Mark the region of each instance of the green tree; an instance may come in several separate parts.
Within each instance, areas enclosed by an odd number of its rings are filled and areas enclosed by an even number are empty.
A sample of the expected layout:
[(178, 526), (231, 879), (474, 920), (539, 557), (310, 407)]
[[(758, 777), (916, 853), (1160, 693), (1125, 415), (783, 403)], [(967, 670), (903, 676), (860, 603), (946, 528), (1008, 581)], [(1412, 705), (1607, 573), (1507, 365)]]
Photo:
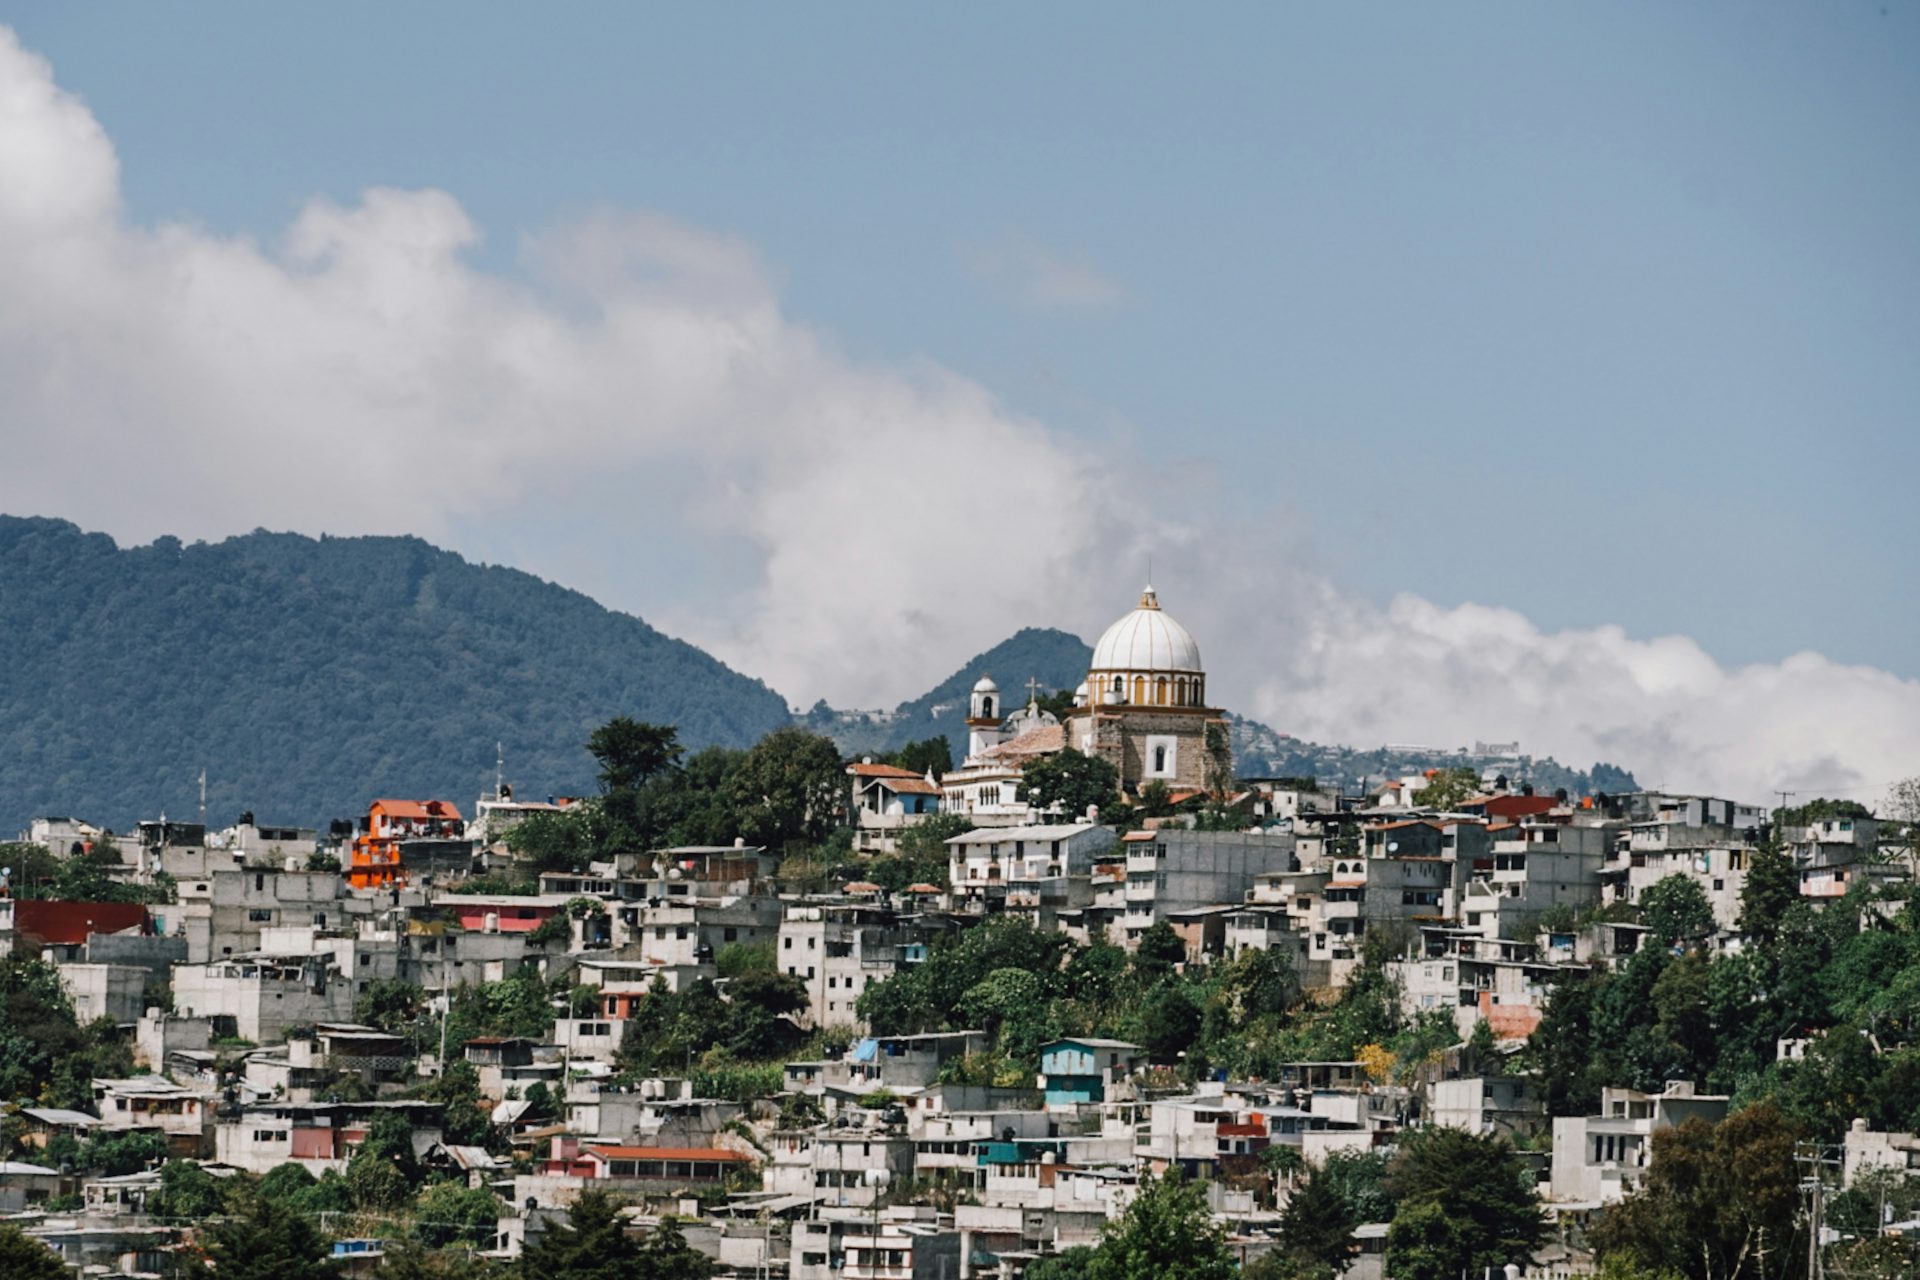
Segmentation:
[(411, 1126), (397, 1111), (381, 1110), (368, 1126), (367, 1134), (349, 1161), (346, 1180), (357, 1204), (368, 1209), (392, 1208), (409, 1200), (423, 1173), (413, 1147)]
[(245, 1196), (235, 1215), (212, 1223), (200, 1234), (206, 1257), (196, 1270), (198, 1274), (219, 1280), (337, 1280), (344, 1273), (328, 1259), (329, 1246), (314, 1224), (294, 1208), (259, 1195)]
[(1088, 1246), (1073, 1246), (1054, 1254), (1044, 1255), (1031, 1262), (1023, 1273), (1023, 1280), (1088, 1280), (1094, 1249)]
[(751, 943), (739, 942), (724, 944), (717, 953), (715, 963), (718, 976), (724, 979), (731, 979), (752, 973), (774, 973), (777, 968), (777, 956), (774, 943), (770, 941), (763, 943)]
[(712, 1261), (689, 1246), (673, 1218), (667, 1218), (637, 1247), (626, 1242), (616, 1203), (602, 1191), (583, 1191), (570, 1209), (567, 1224), (550, 1229), (521, 1255), (520, 1273), (527, 1280), (704, 1280), (712, 1274)]
[(354, 1008), (356, 1021), (390, 1032), (397, 1032), (411, 1028), (418, 1021), (425, 1006), (425, 993), (419, 985), (397, 979), (374, 979), (366, 984), (366, 989), (357, 995)]
[(26, 1235), (20, 1228), (9, 1222), (0, 1222), (0, 1275), (10, 1280), (71, 1280), (71, 1273), (58, 1254), (40, 1242)]
[(1415, 795), (1417, 803), (1424, 809), (1446, 810), (1480, 793), (1480, 777), (1478, 771), (1470, 767), (1461, 766), (1434, 770), (1426, 783)]
[(932, 815), (905, 829), (895, 838), (895, 854), (878, 856), (868, 867), (869, 878), (896, 893), (915, 883), (930, 883), (943, 887), (948, 884), (949, 860), (944, 842), (974, 829), (972, 822), (962, 814), (942, 812)]
[(470, 1187), (458, 1181), (440, 1181), (423, 1188), (416, 1203), (415, 1216), (421, 1240), (431, 1247), (440, 1249), (457, 1243), (482, 1247), (489, 1246), (495, 1233), (500, 1207), (498, 1198), (488, 1189)]
[(1327, 1156), (1316, 1176), (1338, 1192), (1350, 1207), (1354, 1219), (1361, 1223), (1391, 1222), (1398, 1204), (1387, 1182), (1389, 1160), (1385, 1153), (1377, 1151), (1337, 1151)]
[(1472, 1255), (1473, 1247), (1467, 1225), (1454, 1218), (1439, 1202), (1422, 1201), (1402, 1205), (1390, 1224), (1387, 1242), (1387, 1273), (1397, 1280), (1455, 1280), (1456, 1276), (1485, 1273), (1466, 1266), (1461, 1260)]
[[(599, 800), (575, 804), (563, 810), (528, 814), (506, 831), (502, 841), (511, 853), (533, 873), (556, 871), (580, 872), (596, 853), (607, 822)], [(636, 817), (634, 793), (627, 790), (617, 806), (630, 824)]]
[(1642, 921), (1662, 943), (1671, 944), (1695, 941), (1714, 932), (1714, 917), (1704, 891), (1697, 880), (1683, 873), (1675, 873), (1662, 878), (1641, 893), (1638, 901)]
[(1310, 1174), (1289, 1196), (1279, 1219), (1279, 1252), (1287, 1256), (1301, 1276), (1338, 1274), (1351, 1259), (1351, 1239), (1354, 1228), (1360, 1225), (1354, 1209), (1337, 1185), (1320, 1174)]
[(121, 1176), (145, 1170), (165, 1160), (169, 1153), (164, 1135), (150, 1130), (100, 1131), (80, 1144), (76, 1165), (103, 1176)]
[(1043, 812), (1043, 820), (1069, 823), (1081, 821), (1090, 808), (1109, 809), (1120, 797), (1119, 771), (1109, 761), (1068, 747), (1059, 752), (1038, 758), (1026, 765), (1018, 791), (1018, 797)]
[(770, 732), (750, 749), (727, 781), (742, 836), (752, 843), (778, 850), (796, 842), (818, 844), (836, 823), (846, 779), (839, 753), (831, 739), (797, 727), (787, 727)]
[(1002, 1055), (1024, 1064), (1037, 1061), (1039, 1047), (1052, 1036), (1044, 978), (1021, 968), (1003, 968), (994, 970), (964, 993), (959, 1008), (961, 1019), (993, 1035)]
[(887, 758), (886, 763), (923, 776), (931, 772), (936, 779), (953, 769), (952, 749), (948, 739), (944, 734), (924, 740), (910, 742)]
[(389, 1239), (385, 1245), (383, 1258), (373, 1274), (379, 1280), (489, 1280), (504, 1273), (485, 1260), (469, 1257), (465, 1251), (433, 1251), (414, 1238)]
[(644, 722), (620, 715), (594, 730), (588, 739), (587, 748), (599, 765), (599, 780), (603, 794), (630, 793), (636, 791), (652, 778), (677, 764), (683, 753), (675, 727)]
[(1801, 900), (1799, 890), (1799, 874), (1792, 858), (1779, 846), (1777, 835), (1752, 853), (1745, 881), (1742, 886), (1738, 924), (1741, 930), (1754, 936), (1764, 944), (1776, 938), (1790, 912)]
[(1733, 1275), (1780, 1276), (1790, 1273), (1792, 1250), (1784, 1249), (1798, 1206), (1798, 1177), (1793, 1148), (1804, 1132), (1769, 1101), (1736, 1112), (1716, 1126), (1694, 1117), (1653, 1134), (1651, 1162), (1641, 1188), (1605, 1212), (1589, 1231), (1589, 1239), (1601, 1259), (1619, 1258), (1644, 1268), (1677, 1272), (1694, 1280), (1712, 1280)]
[[(1396, 1276), (1455, 1275), (1462, 1268), (1472, 1275), (1510, 1263), (1526, 1264), (1544, 1229), (1532, 1174), (1504, 1137), (1472, 1134), (1459, 1129), (1437, 1126), (1413, 1131), (1404, 1138), (1388, 1169), (1388, 1184), (1398, 1203), (1388, 1244), (1388, 1271)], [(1423, 1270), (1435, 1264), (1444, 1268), (1438, 1272)], [(1396, 1254), (1396, 1234), (1404, 1243)]]
[(225, 1197), (221, 1183), (196, 1162), (170, 1159), (161, 1169), (160, 1187), (149, 1201), (148, 1211), (156, 1217), (196, 1221), (211, 1217), (222, 1211)]
[(1186, 945), (1167, 921), (1157, 921), (1143, 932), (1136, 946), (1133, 959), (1134, 972), (1146, 983), (1155, 983), (1171, 975), (1187, 958)]
[(1138, 1042), (1156, 1059), (1170, 1061), (1193, 1047), (1201, 1028), (1202, 1014), (1192, 995), (1179, 984), (1163, 983), (1152, 990), (1141, 1003), (1138, 1015)]
[(1236, 1268), (1222, 1229), (1212, 1218), (1203, 1188), (1175, 1173), (1159, 1178), (1143, 1174), (1136, 1195), (1120, 1218), (1103, 1226), (1101, 1242), (1088, 1263), (1086, 1280), (1231, 1280)]

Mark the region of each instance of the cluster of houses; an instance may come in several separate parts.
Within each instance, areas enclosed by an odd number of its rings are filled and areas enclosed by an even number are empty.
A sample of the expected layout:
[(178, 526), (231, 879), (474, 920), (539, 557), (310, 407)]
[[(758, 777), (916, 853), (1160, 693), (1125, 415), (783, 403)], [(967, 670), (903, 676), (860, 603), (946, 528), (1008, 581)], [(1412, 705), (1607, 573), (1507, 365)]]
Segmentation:
[[(95, 1178), (30, 1158), (59, 1137), (141, 1129), (216, 1173), (343, 1170), (382, 1113), (404, 1118), (421, 1164), (498, 1194), (499, 1231), (484, 1253), (512, 1258), (587, 1188), (607, 1189), (629, 1204), (636, 1232), (670, 1213), (725, 1275), (860, 1280), (1019, 1276), (1033, 1259), (1096, 1240), (1150, 1172), (1197, 1177), (1243, 1258), (1270, 1249), (1292, 1172), (1344, 1153), (1383, 1151), (1412, 1124), (1508, 1134), (1532, 1161), (1557, 1228), (1529, 1275), (1587, 1275), (1580, 1225), (1644, 1177), (1653, 1133), (1693, 1115), (1717, 1121), (1730, 1103), (1676, 1080), (1655, 1095), (1608, 1089), (1598, 1116), (1550, 1119), (1538, 1088), (1500, 1065), (1539, 1023), (1549, 989), (1566, 971), (1624, 964), (1649, 938), (1608, 911), (1676, 873), (1698, 882), (1728, 940), (1766, 815), (1752, 805), (1688, 795), (1546, 796), (1498, 775), (1441, 808), (1421, 803), (1427, 776), (1395, 779), (1365, 796), (1339, 797), (1279, 779), (1239, 779), (1208, 794), (1243, 817), (1242, 830), (1200, 830), (1173, 816), (1122, 833), (1088, 814), (1037, 811), (1011, 785), (1026, 762), (1075, 743), (1113, 760), (1129, 792), (1163, 781), (1176, 801), (1217, 765), (1196, 650), (1148, 594), (1103, 645), (1065, 723), (1029, 703), (1008, 716), (990, 678), (974, 689), (968, 759), (948, 777), (928, 777), (864, 759), (847, 765), (846, 817), (860, 848), (882, 852), (936, 813), (962, 811), (975, 827), (947, 840), (947, 878), (892, 892), (860, 879), (811, 895), (782, 891), (774, 852), (744, 845), (663, 849), (540, 877), (532, 894), (462, 893), (463, 880), (511, 862), (501, 838), (515, 822), (564, 802), (518, 802), (501, 786), (467, 819), (452, 801), (375, 801), (356, 831), (149, 822), (122, 838), (73, 820), (41, 819), (22, 838), (61, 853), (113, 851), (127, 881), (172, 880), (175, 901), (153, 906), (0, 897), (0, 947), (53, 962), (82, 1020), (108, 1018), (128, 1029), (141, 1075), (94, 1081), (90, 1111), (17, 1106), (27, 1157), (0, 1165), (0, 1209), (75, 1265), (148, 1272), (187, 1228), (146, 1213), (159, 1171)], [(1045, 1045), (1036, 1077), (981, 1085), (953, 1067), (988, 1048), (983, 1031), (874, 1035), (857, 1012), (864, 991), (922, 962), (940, 939), (995, 915), (1130, 949), (1159, 924), (1171, 927), (1192, 963), (1279, 949), (1308, 987), (1337, 992), (1352, 976), (1369, 935), (1384, 936), (1404, 1014), (1447, 1013), (1464, 1044), (1415, 1079), (1389, 1078), (1361, 1061), (1285, 1062), (1271, 1079), (1192, 1081), (1132, 1043), (1085, 1037)], [(750, 1101), (701, 1096), (688, 1076), (635, 1079), (617, 1069), (624, 1029), (654, 991), (716, 978), (728, 947), (760, 947), (805, 988), (800, 1027), (834, 1033), (823, 1057), (786, 1063), (778, 1096)], [(445, 1040), (443, 1012), (457, 989), (499, 981), (526, 965), (595, 997), (561, 1002), (549, 1037)], [(1871, 818), (1834, 818), (1783, 832), (1809, 898), (1907, 874)], [(448, 1142), (442, 1106), (412, 1088), (460, 1057), (473, 1065), (495, 1135), (486, 1146)], [(420, 987), (440, 1041), (357, 1023), (362, 996), (394, 981)], [(1853, 1130), (1845, 1167), (1920, 1166), (1920, 1138)], [(1386, 1225), (1356, 1231), (1350, 1276), (1380, 1276)], [(378, 1258), (377, 1240), (342, 1248), (355, 1266)], [(1491, 1032), (1492, 1054), (1463, 1047)]]

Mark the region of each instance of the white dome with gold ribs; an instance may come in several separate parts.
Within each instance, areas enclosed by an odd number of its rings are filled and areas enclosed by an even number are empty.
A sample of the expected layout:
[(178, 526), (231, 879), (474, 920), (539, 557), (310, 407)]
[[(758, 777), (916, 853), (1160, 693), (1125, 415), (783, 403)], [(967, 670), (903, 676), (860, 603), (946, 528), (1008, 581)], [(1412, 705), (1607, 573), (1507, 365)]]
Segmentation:
[(1133, 704), (1190, 707), (1204, 705), (1204, 675), (1199, 648), (1190, 633), (1161, 609), (1151, 584), (1143, 592), (1139, 605), (1108, 628), (1095, 647), (1088, 680), (1097, 704)]
[(1149, 585), (1144, 589), (1139, 606), (1111, 625), (1104, 633), (1095, 647), (1090, 670), (1094, 671), (1199, 673), (1203, 669), (1198, 646), (1188, 631), (1161, 609), (1154, 589)]

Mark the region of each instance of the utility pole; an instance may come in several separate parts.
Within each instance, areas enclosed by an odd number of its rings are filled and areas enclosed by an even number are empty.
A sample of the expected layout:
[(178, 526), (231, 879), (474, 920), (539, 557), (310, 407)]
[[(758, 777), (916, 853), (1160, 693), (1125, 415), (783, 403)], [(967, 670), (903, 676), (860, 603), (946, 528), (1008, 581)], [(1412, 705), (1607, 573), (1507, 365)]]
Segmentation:
[(1795, 1145), (1795, 1163), (1808, 1171), (1800, 1183), (1800, 1189), (1807, 1197), (1807, 1211), (1809, 1234), (1807, 1280), (1826, 1280), (1823, 1251), (1824, 1221), (1828, 1171), (1843, 1168), (1842, 1149), (1836, 1146), (1811, 1142), (1800, 1142)]

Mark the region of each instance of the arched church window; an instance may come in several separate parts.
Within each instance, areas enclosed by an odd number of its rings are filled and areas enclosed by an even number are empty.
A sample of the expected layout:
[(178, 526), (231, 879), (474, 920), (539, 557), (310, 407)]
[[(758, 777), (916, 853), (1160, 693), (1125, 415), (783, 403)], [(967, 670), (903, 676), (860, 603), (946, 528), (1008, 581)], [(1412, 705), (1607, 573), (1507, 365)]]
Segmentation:
[(983, 699), (982, 704), (982, 714), (983, 718), (992, 718), (994, 715), (994, 703), (992, 697), (988, 696)]
[(1154, 773), (1162, 773), (1166, 772), (1166, 747), (1157, 745), (1154, 750)]
[(1155, 705), (1167, 706), (1168, 688), (1168, 683), (1164, 676), (1156, 679), (1155, 696)]
[(1143, 706), (1146, 702), (1146, 681), (1144, 676), (1135, 676), (1132, 701)]
[(1124, 682), (1121, 676), (1115, 675), (1112, 681), (1112, 694), (1117, 698), (1124, 696)]

